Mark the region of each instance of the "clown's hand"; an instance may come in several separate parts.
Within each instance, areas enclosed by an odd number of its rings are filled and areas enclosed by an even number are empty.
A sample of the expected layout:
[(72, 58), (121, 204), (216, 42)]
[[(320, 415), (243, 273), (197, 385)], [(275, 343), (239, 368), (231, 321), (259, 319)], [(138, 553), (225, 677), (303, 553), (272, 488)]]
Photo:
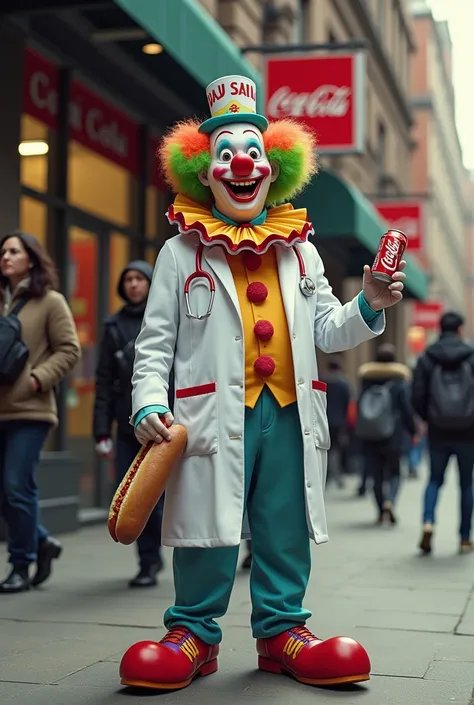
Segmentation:
[(171, 438), (168, 428), (174, 423), (174, 418), (171, 412), (168, 412), (162, 416), (157, 413), (151, 413), (144, 417), (137, 426), (135, 430), (135, 436), (142, 446), (150, 442), (160, 443), (164, 440), (168, 442)]
[(404, 281), (406, 277), (403, 271), (407, 263), (402, 259), (398, 270), (394, 273), (392, 282), (385, 282), (374, 278), (368, 265), (364, 265), (363, 284), (363, 294), (366, 301), (373, 310), (378, 311), (388, 308), (398, 303), (402, 300), (403, 296)]

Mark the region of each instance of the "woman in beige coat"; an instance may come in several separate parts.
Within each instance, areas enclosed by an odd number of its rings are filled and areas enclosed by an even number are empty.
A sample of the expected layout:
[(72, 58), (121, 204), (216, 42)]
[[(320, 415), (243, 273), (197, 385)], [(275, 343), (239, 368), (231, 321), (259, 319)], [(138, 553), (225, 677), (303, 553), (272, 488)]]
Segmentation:
[[(53, 263), (39, 242), (32, 235), (16, 232), (3, 237), (0, 243), (0, 316), (17, 316), (21, 325), (21, 340), (29, 351), (26, 363), (19, 374), (8, 380), (3, 379), (0, 389), (0, 506), (7, 525), (9, 561), (13, 565), (10, 574), (0, 585), (0, 593), (16, 593), (29, 589), (30, 584), (39, 585), (50, 576), (52, 560), (61, 554), (61, 545), (39, 524), (38, 497), (35, 475), (41, 449), (51, 428), (57, 425), (58, 419), (54, 388), (74, 366), (80, 357), (80, 347), (72, 315), (64, 297), (56, 291), (57, 279)], [(0, 358), (6, 370), (7, 339), (10, 332), (7, 321), (1, 326), (5, 336), (0, 336)], [(37, 562), (36, 574), (30, 579), (29, 564)]]

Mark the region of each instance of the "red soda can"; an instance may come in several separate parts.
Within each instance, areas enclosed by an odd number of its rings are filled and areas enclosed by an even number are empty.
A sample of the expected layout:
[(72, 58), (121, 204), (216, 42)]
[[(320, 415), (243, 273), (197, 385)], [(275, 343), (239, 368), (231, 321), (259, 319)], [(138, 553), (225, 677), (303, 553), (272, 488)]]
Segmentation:
[(381, 238), (371, 271), (374, 278), (382, 281), (389, 282), (393, 281), (393, 275), (398, 270), (402, 257), (407, 245), (408, 239), (404, 232), (399, 230), (391, 229), (384, 234)]

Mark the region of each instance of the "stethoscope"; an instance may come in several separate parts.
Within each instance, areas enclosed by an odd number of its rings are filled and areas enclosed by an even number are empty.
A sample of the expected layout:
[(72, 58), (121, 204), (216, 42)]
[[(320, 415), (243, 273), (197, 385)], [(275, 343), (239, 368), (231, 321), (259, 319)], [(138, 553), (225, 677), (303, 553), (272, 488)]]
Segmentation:
[[(212, 276), (202, 268), (203, 243), (201, 243), (197, 249), (196, 254), (195, 271), (188, 276), (185, 282), (184, 287), (185, 300), (187, 313), (188, 318), (199, 320), (207, 319), (211, 315), (215, 296), (215, 282)], [(190, 305), (190, 288), (192, 283), (198, 279), (205, 279), (209, 287), (210, 295), (207, 312), (202, 315), (197, 315), (192, 313)], [(316, 286), (313, 280), (307, 275), (303, 256), (296, 246), (292, 247), (298, 261), (300, 278), (299, 287), (302, 294), (306, 297), (314, 296), (316, 292)]]

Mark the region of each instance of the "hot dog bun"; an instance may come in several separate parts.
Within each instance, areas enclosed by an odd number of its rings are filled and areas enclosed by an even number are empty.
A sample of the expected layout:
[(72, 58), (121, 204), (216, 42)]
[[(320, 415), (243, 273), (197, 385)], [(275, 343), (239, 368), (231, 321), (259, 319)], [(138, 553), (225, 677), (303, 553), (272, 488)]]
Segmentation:
[(173, 424), (169, 429), (171, 440), (157, 444), (151, 442), (142, 448), (137, 455), (117, 490), (111, 503), (108, 520), (108, 526), (109, 532), (114, 541), (127, 545), (133, 543), (141, 534), (152, 512), (163, 493), (169, 477), (183, 453), (187, 440), (186, 428), (178, 424)]

